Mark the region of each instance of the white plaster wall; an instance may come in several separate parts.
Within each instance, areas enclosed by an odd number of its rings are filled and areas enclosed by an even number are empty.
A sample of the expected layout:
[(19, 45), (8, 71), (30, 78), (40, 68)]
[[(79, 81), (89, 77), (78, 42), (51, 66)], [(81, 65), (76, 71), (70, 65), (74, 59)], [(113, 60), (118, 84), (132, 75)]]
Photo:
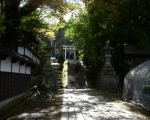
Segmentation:
[(33, 59), (33, 54), (30, 50), (29, 53), (29, 57)]
[(26, 47), (25, 49), (25, 55), (29, 56), (28, 53), (28, 49)]
[(37, 58), (36, 56), (35, 62), (37, 63)]
[(40, 59), (33, 54), (33, 61), (39, 63), (40, 65)]
[(31, 52), (31, 57), (33, 60), (33, 52)]
[(33, 59), (33, 53), (27, 48), (25, 48), (25, 55), (26, 55), (32, 59)]
[(33, 61), (36, 62), (36, 57), (37, 56), (33, 55)]
[(30, 74), (31, 69), (30, 65), (29, 67), (26, 67), (26, 74)]
[(35, 57), (35, 62), (37, 62), (37, 57)]
[(20, 46), (18, 46), (18, 53), (22, 55), (24, 54), (24, 47)]
[(19, 69), (20, 65), (19, 59), (16, 63), (12, 63), (12, 72), (17, 73), (19, 73)]
[(22, 65), (20, 65), (20, 73), (25, 73), (26, 68), (26, 64)]
[(27, 49), (27, 56), (30, 57), (30, 51), (31, 50)]
[(40, 59), (38, 58), (37, 58), (37, 63), (41, 64), (40, 63)]
[(10, 72), (11, 72), (11, 57), (9, 55), (5, 60), (1, 60), (1, 71)]

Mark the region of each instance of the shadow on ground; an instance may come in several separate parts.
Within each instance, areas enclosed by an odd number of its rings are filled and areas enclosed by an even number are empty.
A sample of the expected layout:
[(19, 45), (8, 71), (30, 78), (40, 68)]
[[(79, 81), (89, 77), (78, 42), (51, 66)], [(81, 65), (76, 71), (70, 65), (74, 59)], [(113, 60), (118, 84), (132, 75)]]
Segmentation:
[[(63, 95), (64, 91), (65, 90), (61, 89), (55, 92), (54, 93), (54, 97), (52, 101), (50, 102), (46, 102), (44, 99), (40, 98), (35, 102), (30, 101), (30, 99), (28, 99), (23, 102), (17, 106), (13, 109), (9, 111), (7, 111), (7, 113), (0, 117), (0, 120), (6, 120), (9, 118), (10, 118), (9, 120), (19, 120), (24, 119), (26, 118), (27, 120), (30, 119), (45, 119), (56, 120), (60, 120), (61, 118), (61, 112), (63, 101)], [(86, 94), (90, 95), (93, 101), (96, 95), (100, 95), (104, 97), (104, 99), (108, 99), (109, 101), (116, 102), (122, 109), (126, 109), (136, 113), (140, 115), (143, 119), (141, 120), (150, 120), (150, 112), (147, 111), (143, 108), (135, 105), (129, 102), (126, 102), (122, 101), (122, 93), (110, 92), (106, 91), (101, 92), (97, 90), (96, 89), (95, 95), (89, 92)], [(85, 83), (84, 74), (83, 76), (83, 71), (80, 71), (79, 75), (80, 76), (76, 77), (75, 76), (74, 66), (76, 61), (71, 61), (69, 62), (68, 79), (68, 88), (75, 89), (83, 89), (87, 87)], [(92, 106), (89, 106), (89, 108), (90, 110)], [(99, 94), (96, 93), (98, 92)], [(103, 102), (102, 100), (101, 102)], [(96, 99), (95, 100), (96, 102)]]
[(52, 101), (48, 102), (47, 103), (44, 99), (40, 98), (36, 101), (34, 102), (29, 99), (31, 98), (28, 98), (28, 99), (24, 101), (13, 109), (9, 111), (7, 111), (7, 113), (0, 117), (0, 120), (8, 120), (6, 119), (12, 120), (33, 119), (45, 119), (60, 120), (61, 116), (62, 103), (63, 99), (63, 89), (59, 89), (61, 90), (54, 92), (54, 97)]
[(142, 107), (134, 104), (128, 101), (123, 101), (122, 98), (123, 93), (121, 92), (117, 92), (103, 91), (99, 91), (100, 95), (101, 95), (111, 101), (116, 103), (120, 106), (121, 106), (122, 109), (125, 109), (138, 114), (138, 117), (139, 115), (142, 119), (143, 120), (150, 120), (150, 111), (148, 111)]

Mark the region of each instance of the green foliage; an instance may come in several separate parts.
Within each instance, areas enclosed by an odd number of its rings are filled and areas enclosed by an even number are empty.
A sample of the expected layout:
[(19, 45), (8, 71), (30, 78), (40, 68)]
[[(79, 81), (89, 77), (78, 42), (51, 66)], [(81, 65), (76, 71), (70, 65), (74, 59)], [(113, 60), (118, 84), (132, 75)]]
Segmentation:
[(66, 72), (68, 72), (67, 69), (67, 62), (66, 60), (63, 64), (62, 77), (62, 81), (63, 85), (65, 85), (67, 81), (66, 82), (66, 77), (68, 73)]
[(3, 35), (5, 28), (4, 23), (5, 17), (3, 13), (1, 16), (0, 14), (0, 37), (1, 35), (2, 33)]
[(97, 82), (97, 72), (95, 68), (93, 67), (91, 67), (85, 70), (85, 74), (87, 79), (87, 83), (90, 88), (96, 88)]
[(25, 42), (26, 43), (30, 44), (32, 47), (32, 44), (36, 43), (36, 45), (38, 40), (37, 35), (39, 36), (43, 35), (41, 36), (46, 36), (52, 39), (54, 38), (54, 36), (52, 32), (51, 34), (52, 30), (49, 27), (49, 25), (43, 21), (44, 20), (40, 18), (41, 15), (39, 11), (37, 10), (30, 12), (30, 14), (27, 14), (23, 16), (22, 15), (20, 27), (20, 32), (22, 33), (21, 38), (21, 40)]
[[(37, 48), (38, 48), (36, 52), (43, 58), (45, 58), (46, 50), (45, 52), (46, 43), (42, 41), (41, 40), (37, 46)], [(45, 61), (46, 61), (46, 60), (45, 59)]]
[[(124, 44), (131, 45), (150, 45), (150, 9), (148, 0), (121, 0), (123, 1), (117, 0), (93, 0), (91, 3), (91, 0), (85, 0), (85, 9), (83, 9), (77, 14), (72, 14), (71, 19), (67, 22), (65, 27), (66, 31), (66, 38), (73, 42), (77, 46), (79, 50), (79, 58), (84, 60), (85, 64), (88, 60), (88, 65), (102, 65), (104, 61), (104, 54), (103, 48), (107, 40), (109, 40), (111, 46), (114, 48), (112, 52), (112, 63), (114, 67), (118, 69), (118, 73), (120, 74), (119, 68), (123, 68), (123, 67), (127, 69), (130, 63), (128, 59), (124, 58), (121, 52), (123, 49)], [(13, 41), (20, 39), (34, 46), (34, 44), (39, 44), (36, 40), (36, 34), (42, 35), (46, 35), (46, 31), (51, 39), (55, 39), (55, 35), (52, 33), (57, 33), (57, 30), (64, 27), (65, 22), (63, 16), (70, 11), (80, 9), (80, 6), (69, 3), (65, 1), (58, 2), (54, 1), (49, 2), (45, 5), (31, 6), (32, 2), (22, 7), (18, 8), (18, 3), (14, 5), (8, 4), (8, 0), (3, 11), (5, 12), (4, 21), (1, 15), (0, 22), (0, 33), (5, 33), (1, 35), (3, 41), (10, 44), (15, 42)], [(48, 18), (52, 18), (53, 16), (59, 20), (59, 24), (55, 25), (54, 24), (49, 27), (45, 26), (43, 19), (40, 15), (44, 15)], [(38, 6), (41, 10), (35, 10)], [(47, 1), (42, 1), (41, 5), (42, 4)], [(6, 22), (2, 24), (1, 20)], [(50, 12), (48, 13), (48, 9)], [(124, 66), (122, 65), (124, 62)]]
[(65, 60), (63, 55), (61, 53), (60, 56), (58, 58), (58, 63), (64, 63)]
[(150, 92), (150, 85), (147, 85), (143, 86), (143, 92), (144, 94), (148, 94), (149, 96)]
[[(111, 62), (114, 67), (117, 74), (118, 76), (119, 74), (122, 81), (125, 75), (129, 70), (130, 66), (130, 59), (126, 57), (122, 54), (124, 44), (125, 45), (150, 45), (150, 15), (149, 10), (150, 12), (150, 7), (148, 7), (149, 3), (149, 1), (145, 0), (129, 0), (131, 1), (125, 0), (113, 0), (109, 1), (107, 0), (103, 0), (99, 1), (95, 0), (92, 2), (89, 0), (87, 0), (85, 9), (77, 15), (72, 17), (66, 26), (66, 37), (72, 41), (77, 45), (80, 50), (79, 51), (79, 56), (83, 61), (86, 66), (90, 69), (89, 66), (95, 66), (93, 65), (102, 66), (104, 62), (104, 54), (103, 47), (105, 46), (105, 42), (109, 40), (110, 44), (110, 46), (114, 48), (112, 52), (112, 58)], [(88, 73), (90, 73), (90, 70), (88, 70)]]
[(59, 57), (58, 56), (58, 61), (57, 61), (60, 65), (60, 66), (59, 70), (63, 70), (63, 65), (65, 60), (63, 55), (61, 53)]
[[(42, 41), (38, 41), (38, 36), (43, 36), (47, 37), (51, 40), (55, 40), (55, 34), (54, 34), (59, 28), (63, 28), (65, 23), (63, 18), (65, 14), (76, 9), (80, 9), (81, 6), (78, 4), (74, 4), (70, 2), (61, 0), (49, 1), (42, 0), (38, 1), (34, 0), (30, 1), (24, 1), (27, 2), (23, 5), (19, 7), (21, 0), (8, 0), (4, 2), (4, 0), (0, 1), (0, 14), (1, 12), (0, 21), (0, 34), (1, 36), (0, 43), (10, 47), (12, 47), (14, 43), (15, 45), (15, 41), (19, 40), (23, 41), (26, 45), (29, 45), (34, 49), (39, 52), (43, 57), (44, 52), (43, 51), (45, 50), (40, 50), (38, 49), (43, 49), (43, 43), (38, 43)], [(54, 24), (54, 20), (56, 20), (56, 19), (60, 21), (55, 23)], [(2, 13), (4, 13), (4, 16), (2, 16)], [(4, 22), (4, 23), (1, 22), (5, 21)], [(41, 47), (36, 47), (39, 46)]]

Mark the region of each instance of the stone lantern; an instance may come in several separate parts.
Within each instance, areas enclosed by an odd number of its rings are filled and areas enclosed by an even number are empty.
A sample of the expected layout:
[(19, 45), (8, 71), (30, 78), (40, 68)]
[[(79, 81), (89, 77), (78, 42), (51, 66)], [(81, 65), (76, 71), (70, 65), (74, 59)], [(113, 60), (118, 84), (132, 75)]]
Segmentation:
[(105, 66), (111, 66), (110, 60), (111, 62), (111, 55), (112, 57), (111, 52), (113, 49), (114, 48), (110, 47), (108, 42), (107, 40), (106, 45), (103, 49), (105, 52), (105, 57), (104, 55), (105, 59)]
[(42, 79), (44, 81), (53, 83), (55, 85), (55, 89), (58, 89), (57, 80), (57, 76), (55, 75), (55, 71), (52, 66), (51, 63), (51, 59), (50, 61), (51, 55), (51, 51), (52, 49), (51, 44), (47, 44), (46, 49), (45, 47), (46, 53), (46, 62), (43, 68), (43, 72)]
[(115, 72), (113, 67), (110, 62), (111, 60), (111, 52), (113, 49), (114, 48), (110, 47), (108, 42), (107, 40), (106, 44), (103, 49), (105, 53), (105, 63), (99, 75), (98, 74), (97, 88), (101, 90), (109, 90), (116, 89), (117, 85), (118, 82), (119, 84), (119, 78), (120, 77), (116, 76), (116, 72)]

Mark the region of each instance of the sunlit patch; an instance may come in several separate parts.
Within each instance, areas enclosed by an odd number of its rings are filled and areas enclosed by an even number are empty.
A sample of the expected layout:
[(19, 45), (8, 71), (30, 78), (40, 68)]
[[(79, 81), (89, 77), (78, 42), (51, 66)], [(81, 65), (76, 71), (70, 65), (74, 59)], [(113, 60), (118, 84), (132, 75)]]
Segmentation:
[(49, 112), (49, 108), (47, 109), (43, 109), (38, 112), (42, 113), (46, 113)]
[(39, 113), (41, 112), (37, 113), (23, 113), (15, 117), (18, 118), (37, 118), (47, 116), (43, 113)]
[(21, 0), (20, 3), (19, 7), (21, 7), (25, 6), (28, 2), (28, 0)]
[(115, 102), (111, 101), (107, 99), (98, 92), (96, 90), (88, 89), (65, 89), (64, 92), (63, 104), (61, 120), (66, 119), (78, 118), (83, 119), (88, 119), (86, 120), (93, 119), (130, 119), (128, 118), (132, 119), (133, 118), (139, 120), (139, 117), (135, 115), (131, 112), (127, 110), (122, 109), (122, 106), (121, 106)]
[(30, 113), (24, 113), (18, 116), (19, 117), (24, 117), (29, 116)]

